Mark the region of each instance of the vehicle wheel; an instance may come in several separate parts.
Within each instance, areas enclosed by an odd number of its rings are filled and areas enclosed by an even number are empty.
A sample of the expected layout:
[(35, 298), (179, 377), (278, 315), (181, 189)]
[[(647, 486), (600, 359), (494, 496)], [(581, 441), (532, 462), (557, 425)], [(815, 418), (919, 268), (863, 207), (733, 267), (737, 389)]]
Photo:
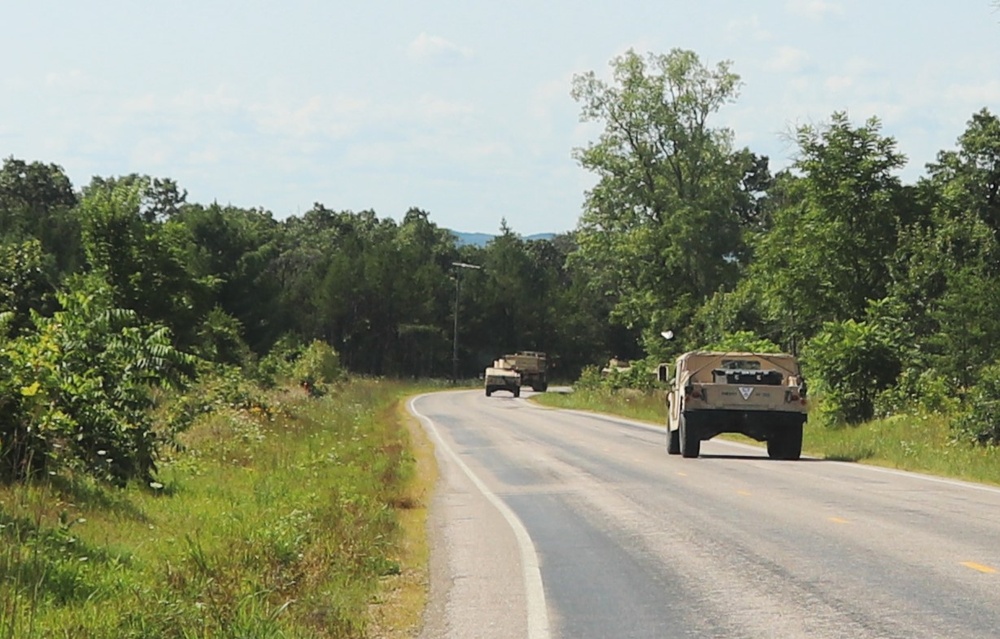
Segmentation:
[(668, 426), (667, 441), (667, 453), (673, 455), (681, 454), (680, 439), (680, 434), (679, 430), (669, 430)]
[(486, 389), (485, 394), (488, 397), (492, 396), (491, 395), (491, 391), (490, 389)]
[(682, 412), (679, 424), (679, 445), (681, 455), (685, 458), (697, 458), (700, 454), (700, 441), (697, 427), (693, 424), (690, 424)]
[(768, 439), (766, 443), (768, 456), (772, 459), (782, 459), (783, 457), (782, 453), (784, 445), (784, 433), (773, 433)]
[(767, 446), (768, 456), (773, 459), (790, 460), (796, 460), (800, 459), (801, 455), (803, 432), (803, 428), (801, 424), (795, 424), (784, 427), (782, 431), (771, 438), (767, 442)]
[(800, 423), (789, 427), (785, 434), (785, 441), (782, 459), (791, 460), (799, 460), (801, 456), (803, 433), (803, 425)]
[(513, 391), (513, 395), (516, 399), (517, 398), (520, 396), (520, 389), (518, 388)]
[(537, 390), (540, 392), (546, 392), (547, 390), (547, 386), (548, 386), (547, 382), (542, 382)]

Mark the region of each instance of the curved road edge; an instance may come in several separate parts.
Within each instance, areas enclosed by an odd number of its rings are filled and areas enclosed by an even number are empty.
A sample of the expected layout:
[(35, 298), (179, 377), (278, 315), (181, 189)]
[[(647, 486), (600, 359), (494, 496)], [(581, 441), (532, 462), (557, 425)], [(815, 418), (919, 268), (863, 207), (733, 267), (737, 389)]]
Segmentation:
[(549, 622), (540, 567), (534, 544), (523, 524), (514, 512), (494, 493), (485, 484), (464, 462), (440, 434), (433, 420), (419, 411), (416, 404), (429, 394), (423, 394), (411, 398), (407, 403), (407, 408), (412, 415), (418, 419), (438, 449), (460, 469), (489, 503), (495, 507), (513, 531), (520, 554), (523, 581), (525, 589), (528, 639), (550, 639)]

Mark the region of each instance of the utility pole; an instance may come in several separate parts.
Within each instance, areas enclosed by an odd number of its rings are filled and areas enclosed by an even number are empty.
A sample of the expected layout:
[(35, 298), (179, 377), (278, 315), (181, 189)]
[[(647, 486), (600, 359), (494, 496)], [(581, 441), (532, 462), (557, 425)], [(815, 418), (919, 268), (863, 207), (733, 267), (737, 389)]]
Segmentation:
[(460, 277), (461, 269), (468, 269), (481, 270), (481, 266), (460, 262), (451, 262), (456, 269), (455, 275), (456, 287), (454, 316), (453, 337), (452, 377), (452, 383), (456, 385), (458, 374), (458, 340), (459, 318)]

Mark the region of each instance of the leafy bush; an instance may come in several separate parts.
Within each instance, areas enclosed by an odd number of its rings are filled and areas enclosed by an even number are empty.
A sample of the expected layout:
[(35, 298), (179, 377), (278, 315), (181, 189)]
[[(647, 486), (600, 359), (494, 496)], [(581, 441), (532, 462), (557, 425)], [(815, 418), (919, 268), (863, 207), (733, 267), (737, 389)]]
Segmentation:
[(830, 425), (860, 423), (873, 417), (875, 410), (875, 398), (894, 383), (899, 374), (900, 362), (890, 334), (876, 323), (849, 320), (842, 322), (827, 322), (816, 336), (809, 341), (804, 356), (808, 377), (813, 379), (821, 396), (820, 413)]
[(982, 371), (978, 382), (971, 390), (965, 403), (968, 408), (952, 421), (952, 429), (960, 439), (988, 445), (1000, 445), (1000, 362), (987, 367)]
[(628, 369), (612, 369), (605, 371), (595, 366), (585, 367), (574, 386), (577, 390), (601, 390), (608, 391), (613, 393), (625, 389), (639, 390), (645, 392), (653, 390), (656, 386), (655, 365), (648, 359), (633, 361)]
[(895, 384), (878, 395), (875, 401), (875, 415), (882, 418), (897, 414), (909, 413), (914, 414), (947, 414), (953, 412), (959, 405), (955, 384), (934, 368), (922, 368), (908, 367), (901, 373)]
[(597, 390), (603, 387), (603, 380), (600, 367), (591, 365), (583, 368), (579, 378), (574, 384), (574, 388), (578, 390)]
[(719, 340), (702, 348), (705, 350), (720, 351), (738, 351), (758, 353), (778, 353), (783, 352), (781, 348), (770, 340), (765, 338), (761, 338), (752, 332), (748, 331), (735, 331), (737, 332), (727, 333)]
[(339, 356), (333, 348), (324, 342), (317, 340), (311, 343), (294, 363), (292, 370), (293, 381), (313, 395), (317, 397), (326, 393), (329, 385), (343, 379), (344, 372), (340, 364)]
[[(120, 485), (132, 478), (149, 478), (155, 467), (157, 440), (149, 411), (153, 404), (151, 389), (159, 385), (179, 385), (193, 366), (193, 358), (173, 348), (169, 331), (161, 326), (142, 324), (133, 311), (111, 307), (111, 291), (99, 278), (81, 277), (71, 280), (67, 291), (56, 294), (62, 309), (49, 318), (32, 313), (32, 328), (13, 338), (0, 337), (0, 365), (6, 374), (0, 378), (0, 480), (20, 479), (45, 470), (54, 473), (71, 468)], [(0, 326), (0, 336), (8, 333)]]
[(296, 338), (287, 335), (280, 338), (266, 355), (259, 360), (255, 368), (251, 372), (255, 380), (262, 386), (266, 388), (272, 388), (281, 382), (286, 382), (292, 380), (294, 364), (301, 356), (305, 348)]

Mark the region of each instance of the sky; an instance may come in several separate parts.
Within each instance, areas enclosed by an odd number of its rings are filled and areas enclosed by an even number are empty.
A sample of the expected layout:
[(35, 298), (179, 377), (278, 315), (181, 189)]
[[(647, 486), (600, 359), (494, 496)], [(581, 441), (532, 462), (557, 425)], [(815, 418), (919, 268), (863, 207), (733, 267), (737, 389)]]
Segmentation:
[(984, 108), (1000, 114), (1000, 2), (993, 0), (681, 0), (551, 1), (311, 0), (90, 0), (0, 0), (0, 145), (0, 157), (59, 164), (79, 189), (93, 178), (137, 173), (176, 180), (192, 202), (268, 209), (278, 219), (307, 212), (316, 202), (336, 211), (369, 211), (398, 220), (413, 206), (428, 212), (432, 223), (458, 231), (497, 233), (503, 220), (519, 235), (568, 232), (577, 226), (587, 190), (596, 182), (573, 158), (573, 150), (598, 140), (600, 124), (580, 121), (580, 105), (569, 96), (574, 75), (592, 71), (609, 80), (609, 62), (626, 51), (665, 54), (676, 48), (694, 51), (709, 67), (727, 59), (742, 80), (739, 98), (716, 114), (709, 124), (732, 129), (736, 145), (769, 157), (773, 171), (789, 166), (797, 151), (788, 134), (801, 125), (823, 125), (835, 111), (845, 111), (856, 125), (874, 116), (910, 161), (899, 176), (908, 184), (917, 180), (940, 151), (953, 149), (972, 114)]

